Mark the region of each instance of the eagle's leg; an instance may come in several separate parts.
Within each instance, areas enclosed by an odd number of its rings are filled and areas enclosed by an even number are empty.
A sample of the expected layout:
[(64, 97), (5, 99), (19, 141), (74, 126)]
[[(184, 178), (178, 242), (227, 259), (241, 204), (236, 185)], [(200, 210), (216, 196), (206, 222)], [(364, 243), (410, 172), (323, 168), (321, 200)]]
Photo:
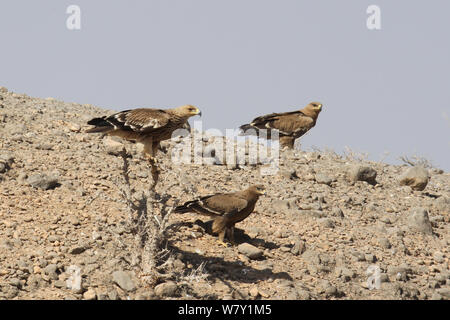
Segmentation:
[(291, 136), (281, 136), (279, 140), (280, 144), (283, 148), (286, 147), (290, 149), (293, 149), (294, 147), (295, 138)]
[(237, 244), (235, 243), (234, 234), (235, 229), (233, 225), (232, 227), (231, 227), (227, 229), (228, 233), (228, 237), (232, 245), (233, 245)]
[(227, 229), (225, 228), (219, 232), (219, 239), (218, 237), (217, 243), (224, 246), (224, 247), (228, 247), (229, 245), (226, 243), (224, 241), (225, 234)]
[(160, 172), (157, 159), (155, 155), (158, 149), (159, 143), (160, 142), (150, 142), (150, 141), (144, 144), (144, 152), (148, 159), (151, 168), (151, 172), (153, 180), (153, 183), (151, 187), (153, 189), (156, 185), (158, 182)]

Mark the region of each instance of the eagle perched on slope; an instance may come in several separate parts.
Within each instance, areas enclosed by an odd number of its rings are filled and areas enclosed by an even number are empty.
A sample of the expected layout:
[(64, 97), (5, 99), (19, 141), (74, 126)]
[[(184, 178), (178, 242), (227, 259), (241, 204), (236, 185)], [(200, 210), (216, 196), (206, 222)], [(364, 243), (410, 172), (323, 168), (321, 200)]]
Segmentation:
[(161, 141), (170, 139), (174, 131), (181, 128), (189, 128), (187, 120), (194, 115), (201, 115), (200, 111), (197, 107), (190, 105), (185, 105), (177, 108), (162, 110), (163, 109), (142, 108), (122, 111), (112, 115), (99, 118), (94, 118), (87, 123), (96, 126), (86, 131), (87, 133), (106, 133), (112, 136), (118, 136), (128, 140), (139, 142), (144, 144), (144, 152), (152, 162)]
[(266, 193), (264, 185), (254, 185), (245, 190), (232, 193), (218, 193), (187, 202), (180, 206), (177, 206), (174, 210), (175, 213), (181, 213), (192, 212), (213, 217), (212, 232), (219, 235), (219, 243), (226, 246), (224, 242), (225, 233), (228, 233), (229, 240), (234, 244), (234, 225), (248, 217), (253, 211), (260, 196)]
[(302, 136), (312, 128), (315, 126), (318, 116), (322, 109), (322, 104), (318, 102), (311, 102), (303, 109), (296, 111), (281, 113), (273, 113), (255, 118), (250, 124), (241, 125), (240, 129), (244, 131), (244, 134), (254, 134), (256, 129), (256, 135), (260, 135), (260, 129), (267, 129), (267, 138), (271, 139), (270, 131), (273, 129), (278, 130), (280, 143), (282, 147), (294, 148), (294, 143), (296, 139)]

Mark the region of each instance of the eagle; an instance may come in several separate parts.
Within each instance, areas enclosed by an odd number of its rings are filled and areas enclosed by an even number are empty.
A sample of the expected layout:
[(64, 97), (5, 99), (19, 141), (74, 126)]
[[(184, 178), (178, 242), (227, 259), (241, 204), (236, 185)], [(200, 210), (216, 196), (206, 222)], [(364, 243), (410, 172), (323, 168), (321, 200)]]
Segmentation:
[(253, 211), (260, 196), (266, 194), (266, 188), (262, 185), (254, 185), (244, 190), (231, 193), (218, 193), (201, 197), (195, 200), (189, 201), (181, 205), (174, 208), (173, 212), (178, 213), (183, 213), (192, 212), (208, 216), (213, 217), (212, 232), (218, 234), (218, 243), (222, 245), (227, 246), (224, 242), (226, 232), (231, 243), (234, 243), (234, 225), (248, 217)]
[(318, 116), (322, 109), (322, 104), (318, 102), (310, 102), (307, 106), (300, 110), (281, 113), (273, 113), (255, 118), (251, 123), (240, 126), (240, 128), (244, 134), (249, 135), (255, 134), (259, 137), (260, 133), (260, 129), (267, 129), (267, 139), (271, 139), (271, 129), (278, 130), (280, 145), (288, 148), (293, 149), (295, 140), (303, 135), (315, 126)]
[(95, 126), (85, 132), (90, 133), (105, 133), (112, 136), (118, 136), (127, 140), (138, 142), (144, 144), (144, 154), (153, 162), (161, 141), (170, 139), (175, 130), (183, 128), (190, 128), (188, 121), (189, 118), (196, 115), (201, 115), (201, 111), (197, 107), (190, 105), (185, 105), (171, 109), (167, 109), (141, 108), (122, 111), (109, 116), (105, 116), (88, 121), (89, 125)]

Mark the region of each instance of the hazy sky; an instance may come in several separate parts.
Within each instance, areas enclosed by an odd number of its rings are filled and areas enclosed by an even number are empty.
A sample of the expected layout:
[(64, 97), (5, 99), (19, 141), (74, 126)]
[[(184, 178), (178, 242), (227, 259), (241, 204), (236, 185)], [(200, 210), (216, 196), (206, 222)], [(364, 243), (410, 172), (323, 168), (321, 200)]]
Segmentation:
[[(308, 150), (313, 146), (333, 149), (340, 154), (347, 147), (359, 152), (368, 152), (372, 160), (381, 160), (388, 151), (387, 162), (397, 163), (400, 155), (419, 155), (431, 160), (434, 165), (450, 172), (450, 1), (326, 0), (309, 1), (293, 0), (130, 0), (126, 1), (100, 0), (39, 0), (0, 0), (0, 84), (15, 92), (41, 97), (54, 97), (68, 102), (87, 103), (114, 110), (138, 107), (172, 107), (184, 104), (194, 104), (203, 111), (203, 128), (235, 128), (259, 115), (297, 109), (312, 101), (321, 101), (324, 106), (316, 127), (302, 139), (302, 149)], [(81, 8), (81, 30), (68, 30), (66, 8), (73, 3)], [(366, 25), (368, 5), (378, 5), (381, 10), (381, 30), (369, 30)]]

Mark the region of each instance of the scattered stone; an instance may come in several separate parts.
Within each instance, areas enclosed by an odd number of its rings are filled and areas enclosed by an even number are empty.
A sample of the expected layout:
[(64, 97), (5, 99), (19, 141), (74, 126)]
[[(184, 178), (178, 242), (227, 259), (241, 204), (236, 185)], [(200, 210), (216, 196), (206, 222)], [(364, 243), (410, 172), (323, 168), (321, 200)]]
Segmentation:
[(279, 173), (281, 176), (291, 180), (298, 179), (298, 177), (295, 169), (281, 169)]
[(294, 245), (291, 250), (291, 253), (294, 255), (299, 255), (303, 253), (306, 249), (306, 245), (304, 241), (302, 239), (298, 238), (297, 240), (296, 238)]
[(35, 148), (39, 150), (53, 150), (54, 146), (53, 145), (49, 143), (43, 142), (44, 143), (39, 143), (35, 145)]
[(329, 218), (323, 218), (319, 219), (319, 222), (323, 227), (328, 228), (334, 228), (335, 226), (335, 224), (333, 220)]
[(440, 214), (450, 216), (450, 197), (444, 196), (440, 196), (434, 201), (434, 205), (440, 213)]
[(45, 190), (53, 189), (59, 186), (60, 185), (58, 177), (45, 174), (36, 174), (31, 176), (27, 179), (27, 183), (33, 187), (33, 188), (37, 188)]
[(450, 289), (448, 288), (440, 288), (436, 290), (436, 292), (447, 300), (449, 300), (450, 298)]
[(95, 300), (97, 298), (96, 291), (93, 289), (92, 288), (88, 289), (85, 293), (84, 291), (83, 298), (85, 300)]
[(14, 156), (11, 154), (7, 152), (0, 152), (0, 173), (4, 173), (10, 169), (12, 164), (14, 163)]
[(325, 295), (328, 297), (338, 297), (340, 294), (338, 290), (335, 286), (331, 285), (329, 285), (325, 290)]
[(108, 291), (108, 296), (109, 300), (118, 300), (119, 298), (119, 296), (116, 290), (115, 289), (111, 289), (113, 290)]
[(356, 261), (365, 261), (365, 255), (362, 253), (358, 251), (355, 250), (350, 253), (356, 258)]
[(59, 240), (59, 237), (58, 237), (54, 235), (50, 235), (47, 239), (49, 242), (53, 243)]
[(112, 274), (113, 280), (120, 288), (121, 288), (126, 291), (133, 291), (137, 288), (136, 287), (133, 281), (128, 273), (123, 271), (116, 271)]
[(431, 297), (431, 300), (442, 300), (442, 296), (437, 292), (434, 292)]
[(297, 293), (300, 300), (311, 300), (311, 296), (310, 292), (304, 289), (301, 289), (297, 290)]
[(55, 282), (53, 283), (56, 288), (62, 288), (66, 287), (66, 283), (64, 281), (60, 280), (55, 280), (57, 281), (53, 281)]
[(156, 286), (154, 289), (155, 294), (160, 297), (172, 297), (176, 294), (178, 287), (176, 283), (172, 281), (167, 281), (169, 282), (162, 283)]
[(350, 181), (355, 182), (360, 181), (364, 181), (372, 185), (376, 185), (377, 184), (376, 180), (377, 172), (373, 168), (365, 166), (359, 165), (354, 165), (349, 168), (347, 173), (350, 180)]
[(344, 218), (344, 214), (342, 210), (338, 207), (333, 207), (332, 212), (331, 210), (331, 215), (334, 217)]
[(59, 279), (58, 278), (57, 269), (58, 271), (58, 266), (55, 264), (50, 264), (44, 268), (44, 273), (50, 277), (50, 279), (55, 280)]
[(434, 260), (438, 263), (441, 264), (439, 263), (444, 263), (445, 261), (445, 257), (443, 253), (438, 251), (433, 254), (433, 256)]
[(290, 210), (294, 208), (294, 203), (291, 201), (286, 200), (282, 200), (276, 199), (277, 200), (273, 200), (271, 208), (277, 213), (285, 213), (290, 212)]
[(389, 239), (382, 237), (384, 238), (380, 238), (378, 241), (379, 244), (382, 248), (389, 249), (391, 248), (391, 244), (389, 240)]
[(376, 262), (376, 256), (372, 254), (365, 254), (364, 256), (364, 260), (370, 263)]
[(69, 250), (69, 253), (75, 255), (81, 254), (82, 253), (88, 249), (89, 249), (89, 246), (87, 244), (83, 244), (74, 247)]
[(266, 298), (270, 297), (270, 295), (267, 291), (260, 289), (258, 289), (259, 296), (260, 295), (262, 296), (260, 297)]
[(332, 179), (328, 176), (324, 174), (320, 173), (319, 173), (315, 175), (315, 179), (317, 183), (321, 184), (325, 184), (326, 185), (331, 186), (333, 179)]
[(408, 213), (407, 218), (407, 224), (413, 231), (417, 231), (426, 234), (430, 235), (433, 233), (432, 228), (431, 222), (430, 222), (427, 210), (423, 208), (414, 208)]
[(351, 270), (345, 267), (337, 267), (335, 271), (337, 277), (339, 277), (345, 282), (347, 282), (351, 280), (351, 279), (355, 277), (355, 273)]
[(111, 137), (107, 136), (103, 139), (103, 142), (106, 152), (111, 155), (117, 156), (121, 155), (125, 147), (123, 143), (113, 140)]
[(81, 270), (78, 266), (74, 265), (72, 265), (67, 268), (66, 272), (69, 276), (67, 280), (66, 279), (66, 284), (67, 288), (73, 292), (78, 294), (82, 292), (83, 290), (82, 285)]
[(9, 278), (9, 284), (20, 289), (21, 288), (21, 284), (20, 279), (15, 278), (11, 278), (10, 280)]
[(19, 289), (17, 287), (13, 286), (9, 286), (4, 290), (7, 292), (4, 292), (4, 297), (9, 300), (10, 300), (16, 297), (19, 293)]
[(258, 259), (262, 257), (263, 253), (264, 252), (260, 249), (248, 243), (243, 243), (238, 246), (238, 251), (246, 256), (251, 259)]
[(73, 132), (80, 132), (81, 130), (81, 126), (79, 124), (70, 122), (68, 122), (66, 123), (69, 130)]
[(409, 186), (416, 191), (420, 191), (424, 190), (428, 183), (429, 179), (429, 175), (428, 171), (424, 168), (419, 166), (415, 166), (408, 169), (400, 176), (399, 181), (400, 185), (405, 186)]
[(250, 296), (254, 297), (255, 298), (259, 295), (259, 291), (257, 287), (253, 287), (251, 288), (250, 288), (249, 292)]
[(75, 216), (69, 216), (68, 218), (68, 222), (73, 225), (76, 226), (80, 225), (80, 220)]

